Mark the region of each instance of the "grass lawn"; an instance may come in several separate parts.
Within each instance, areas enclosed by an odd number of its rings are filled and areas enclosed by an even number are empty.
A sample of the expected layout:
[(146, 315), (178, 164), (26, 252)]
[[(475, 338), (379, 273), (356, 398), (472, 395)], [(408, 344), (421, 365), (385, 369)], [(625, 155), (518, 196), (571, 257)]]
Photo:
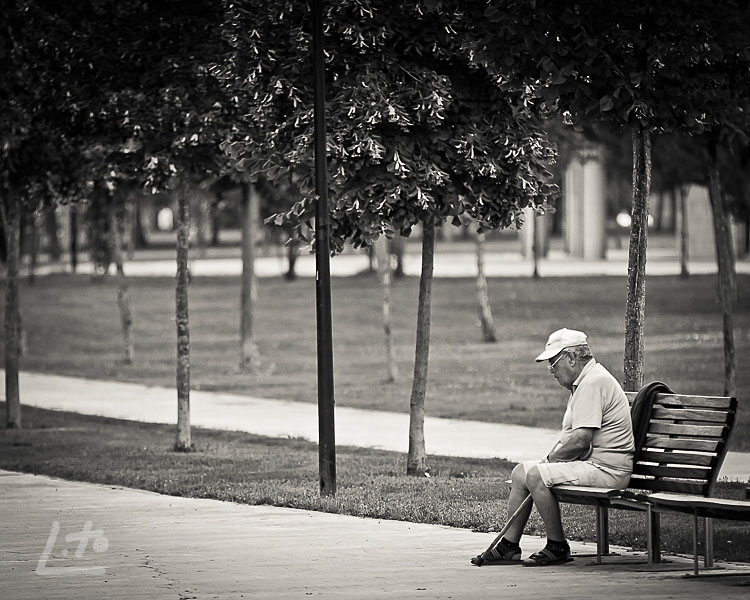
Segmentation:
[[(427, 415), (558, 428), (568, 393), (533, 358), (542, 349), (549, 333), (562, 325), (587, 331), (595, 356), (622, 380), (626, 281), (624, 277), (490, 279), (489, 289), (499, 337), (496, 345), (481, 342), (473, 279), (438, 279), (434, 281), (432, 338), (426, 408)], [(115, 281), (92, 282), (87, 276), (56, 275), (21, 284), (21, 303), (28, 349), (20, 364), (23, 370), (173, 386), (175, 375), (174, 279), (144, 278), (130, 280), (135, 312), (135, 364), (122, 364)], [(238, 370), (239, 278), (196, 278), (190, 286), (191, 380), (194, 388), (316, 403), (316, 347), (314, 283), (310, 278), (291, 282), (280, 279), (260, 279), (254, 333), (265, 361), (275, 367), (267, 374), (253, 375)], [(374, 275), (333, 279), (335, 394), (338, 405), (408, 412), (414, 353), (418, 279), (409, 277), (393, 282), (394, 333), (402, 377), (395, 383), (387, 383), (381, 315), (381, 290)], [(722, 323), (714, 276), (693, 276), (685, 281), (672, 277), (648, 278), (645, 337), (645, 381), (662, 380), (679, 392), (712, 395), (723, 394)], [(750, 373), (746, 358), (750, 353), (750, 276), (740, 275), (735, 317), (736, 354), (738, 362), (737, 392), (741, 408), (730, 449), (750, 452)]]
[[(193, 429), (196, 452), (184, 453), (173, 452), (174, 427), (87, 416), (25, 407), (25, 429), (9, 430), (0, 425), (0, 468), (49, 475), (70, 479), (127, 486), (180, 496), (208, 498), (252, 504), (266, 504), (371, 517), (441, 524), (483, 531), (498, 531), (504, 521), (507, 492), (504, 482), (513, 466), (502, 460), (482, 460), (431, 456), (432, 478), (405, 477), (405, 454), (344, 447), (337, 449), (338, 492), (335, 498), (320, 498), (318, 492), (318, 446), (301, 440), (264, 438), (243, 433)], [(715, 554), (719, 560), (750, 561), (750, 523), (715, 521)], [(645, 549), (645, 514), (613, 510), (609, 524), (613, 544)], [(692, 519), (665, 515), (662, 519), (662, 547), (665, 552), (692, 553)], [(595, 541), (594, 508), (562, 505), (563, 519), (569, 539)], [(741, 498), (743, 485), (720, 483), (716, 492), (723, 497)], [(542, 536), (544, 530), (535, 511), (525, 532)], [(484, 550), (484, 541), (477, 551)]]

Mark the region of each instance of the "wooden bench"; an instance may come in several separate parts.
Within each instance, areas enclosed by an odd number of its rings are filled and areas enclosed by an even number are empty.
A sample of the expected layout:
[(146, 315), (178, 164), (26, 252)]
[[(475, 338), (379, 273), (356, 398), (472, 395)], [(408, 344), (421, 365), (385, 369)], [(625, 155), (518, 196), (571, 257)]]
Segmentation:
[[(698, 575), (698, 517), (705, 518), (705, 535), (704, 556), (706, 568), (713, 566), (713, 544), (711, 518), (750, 520), (750, 502), (719, 499), (711, 497), (727, 448), (727, 444), (734, 425), (738, 403), (737, 398), (656, 393), (651, 411), (644, 414), (649, 421), (645, 441), (637, 453), (632, 477), (628, 488), (624, 490), (561, 485), (550, 488), (560, 502), (595, 506), (597, 518), (597, 563), (601, 563), (602, 556), (609, 553), (608, 512), (611, 508), (641, 511), (647, 514), (648, 563), (661, 560), (659, 514), (664, 513), (693, 514), (693, 538), (694, 574)], [(628, 393), (629, 401), (633, 402), (636, 393)]]

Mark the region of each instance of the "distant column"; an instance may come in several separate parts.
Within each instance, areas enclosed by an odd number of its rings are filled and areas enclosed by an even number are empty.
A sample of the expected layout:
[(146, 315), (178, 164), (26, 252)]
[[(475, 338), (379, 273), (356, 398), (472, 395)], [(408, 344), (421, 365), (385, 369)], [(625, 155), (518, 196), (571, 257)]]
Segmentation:
[(533, 208), (528, 207), (523, 209), (523, 225), (519, 231), (520, 250), (523, 257), (527, 259), (533, 259), (533, 245), (536, 232), (535, 214)]
[(707, 186), (691, 185), (686, 200), (686, 215), (688, 226), (688, 255), (691, 260), (707, 259), (714, 260), (716, 256), (713, 225), (713, 220)]
[(564, 223), (566, 250), (573, 256), (589, 260), (597, 260), (605, 258), (607, 241), (606, 232), (606, 175), (600, 148), (592, 147), (578, 152), (566, 170), (564, 181)]
[[(713, 218), (708, 190), (706, 186), (691, 185), (686, 199), (686, 215), (688, 226), (688, 241), (689, 259), (694, 260), (716, 260), (716, 250), (713, 225)], [(730, 229), (733, 239), (733, 249), (736, 257), (742, 257), (747, 243), (745, 236), (747, 232), (742, 223), (730, 215)]]
[(533, 208), (528, 207), (523, 210), (524, 216), (524, 223), (519, 232), (520, 250), (522, 256), (526, 259), (533, 260), (534, 243), (537, 244), (538, 257), (542, 258), (546, 257), (549, 250), (549, 240), (552, 228), (552, 216), (549, 212), (542, 215), (536, 215)]

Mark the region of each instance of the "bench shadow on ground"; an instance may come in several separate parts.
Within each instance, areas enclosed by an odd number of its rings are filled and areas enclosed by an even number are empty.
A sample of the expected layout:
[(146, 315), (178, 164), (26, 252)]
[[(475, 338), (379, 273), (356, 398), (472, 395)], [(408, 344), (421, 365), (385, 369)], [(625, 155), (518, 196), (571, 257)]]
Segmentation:
[(750, 565), (729, 564), (717, 563), (712, 567), (705, 567), (701, 561), (699, 575), (693, 575), (693, 562), (692, 557), (682, 556), (664, 556), (660, 561), (649, 564), (646, 552), (635, 552), (613, 552), (603, 557), (601, 563), (596, 563), (596, 553), (580, 552), (570, 554), (575, 560), (564, 567), (568, 569), (573, 569), (595, 573), (607, 573), (620, 574), (624, 572), (647, 575), (655, 575), (665, 579), (689, 579), (697, 581), (705, 580), (717, 584), (733, 587), (750, 587)]

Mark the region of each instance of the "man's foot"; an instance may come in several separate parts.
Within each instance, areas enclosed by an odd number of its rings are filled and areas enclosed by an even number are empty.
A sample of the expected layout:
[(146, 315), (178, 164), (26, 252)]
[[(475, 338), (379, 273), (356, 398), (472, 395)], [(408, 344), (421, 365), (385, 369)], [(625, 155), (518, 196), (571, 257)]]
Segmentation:
[(479, 566), (486, 565), (516, 565), (521, 564), (521, 560), (522, 554), (520, 546), (504, 539), (502, 539), (495, 547), (471, 559), (471, 563)]
[(523, 566), (548, 566), (557, 564), (561, 564), (573, 561), (570, 555), (570, 548), (567, 542), (551, 542), (548, 540), (546, 546), (540, 551), (533, 554), (522, 562)]

